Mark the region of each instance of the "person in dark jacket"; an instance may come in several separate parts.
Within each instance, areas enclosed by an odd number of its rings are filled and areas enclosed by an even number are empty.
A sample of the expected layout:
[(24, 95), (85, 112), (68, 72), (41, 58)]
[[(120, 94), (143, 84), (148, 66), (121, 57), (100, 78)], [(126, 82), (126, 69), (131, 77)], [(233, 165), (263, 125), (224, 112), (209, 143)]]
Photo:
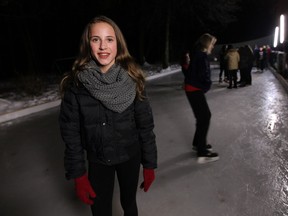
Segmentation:
[(182, 56), (180, 63), (182, 72), (184, 75), (187, 71), (190, 63), (190, 54), (188, 50), (186, 50)]
[[(110, 19), (104, 16), (100, 16), (91, 20), (87, 25), (82, 35), (79, 56), (73, 64), (72, 73), (66, 75), (61, 82), (61, 87), (63, 94), (59, 118), (60, 129), (62, 137), (66, 146), (64, 160), (66, 179), (74, 179), (76, 194), (83, 202), (91, 205), (92, 214), (99, 216), (112, 216), (112, 203), (115, 173), (119, 182), (121, 203), (125, 216), (138, 216), (136, 196), (140, 167), (142, 163), (144, 180), (140, 186), (146, 193), (155, 178), (154, 168), (157, 168), (157, 150), (153, 131), (154, 125), (152, 111), (145, 90), (145, 79), (141, 70), (130, 55), (124, 38), (118, 26)], [(86, 161), (84, 155), (88, 158), (88, 173), (85, 166)]]
[(224, 71), (224, 81), (227, 81), (228, 79), (227, 69), (227, 65), (226, 61), (224, 57), (225, 57), (227, 51), (228, 45), (224, 44), (226, 45), (222, 45), (221, 52), (220, 50), (219, 57), (220, 68), (219, 77), (219, 83), (222, 83), (223, 80), (222, 77)]
[(185, 75), (185, 83), (184, 88), (188, 100), (194, 113), (196, 120), (196, 129), (194, 137), (192, 144), (192, 149), (197, 151), (197, 163), (205, 163), (215, 161), (219, 159), (218, 153), (212, 152), (212, 148), (210, 144), (207, 144), (207, 135), (210, 123), (211, 113), (206, 99), (205, 94), (211, 87), (211, 74), (209, 61), (208, 56), (211, 52), (217, 39), (213, 36), (206, 33), (201, 36), (196, 43), (193, 51), (192, 52), (190, 63), (187, 73)]
[(252, 49), (249, 45), (247, 45), (240, 47), (238, 50), (238, 52), (240, 56), (239, 66), (240, 72), (240, 83), (239, 87), (244, 87), (247, 85), (251, 85), (252, 83), (251, 71), (252, 71), (254, 59), (254, 55)]

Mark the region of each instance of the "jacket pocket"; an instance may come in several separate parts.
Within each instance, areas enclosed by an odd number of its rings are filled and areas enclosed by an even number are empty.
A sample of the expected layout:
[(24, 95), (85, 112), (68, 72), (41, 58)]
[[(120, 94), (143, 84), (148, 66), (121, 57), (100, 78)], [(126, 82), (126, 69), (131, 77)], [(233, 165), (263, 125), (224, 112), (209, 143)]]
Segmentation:
[(95, 124), (97, 125), (91, 125), (85, 126), (85, 130), (84, 128), (85, 134), (85, 141), (87, 150), (93, 150), (91, 151), (98, 153), (96, 154), (100, 154), (102, 153), (102, 149), (101, 140), (102, 142), (101, 128), (100, 124)]

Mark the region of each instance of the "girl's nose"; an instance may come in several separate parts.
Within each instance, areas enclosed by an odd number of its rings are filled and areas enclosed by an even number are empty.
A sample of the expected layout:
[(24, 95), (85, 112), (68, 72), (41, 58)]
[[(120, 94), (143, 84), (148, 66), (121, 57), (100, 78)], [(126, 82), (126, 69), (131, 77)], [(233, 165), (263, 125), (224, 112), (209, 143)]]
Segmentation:
[(106, 42), (104, 41), (103, 40), (100, 44), (100, 49), (105, 49), (107, 46)]

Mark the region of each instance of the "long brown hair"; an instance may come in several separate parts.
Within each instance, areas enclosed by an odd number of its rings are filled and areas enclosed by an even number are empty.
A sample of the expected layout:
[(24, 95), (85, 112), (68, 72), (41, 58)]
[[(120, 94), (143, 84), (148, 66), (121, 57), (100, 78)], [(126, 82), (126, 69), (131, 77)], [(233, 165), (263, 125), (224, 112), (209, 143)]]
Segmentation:
[(137, 95), (139, 99), (144, 99), (143, 93), (145, 82), (144, 74), (139, 66), (134, 59), (130, 54), (127, 47), (125, 39), (120, 29), (115, 22), (107, 17), (103, 16), (99, 16), (92, 19), (86, 26), (83, 32), (81, 37), (79, 54), (72, 67), (72, 71), (64, 76), (60, 84), (60, 89), (61, 95), (63, 95), (68, 86), (72, 83), (78, 86), (79, 84), (78, 75), (82, 70), (87, 63), (92, 59), (90, 44), (89, 35), (91, 27), (94, 24), (103, 22), (109, 24), (114, 30), (116, 36), (117, 44), (117, 53), (116, 57), (115, 62), (121, 65), (124, 69), (128, 71), (129, 76), (133, 79), (136, 84)]

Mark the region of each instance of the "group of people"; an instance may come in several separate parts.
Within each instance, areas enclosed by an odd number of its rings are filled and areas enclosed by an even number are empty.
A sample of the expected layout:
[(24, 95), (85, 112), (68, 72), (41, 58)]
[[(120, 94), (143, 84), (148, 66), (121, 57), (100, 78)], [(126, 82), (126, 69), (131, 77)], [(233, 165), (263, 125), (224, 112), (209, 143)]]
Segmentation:
[[(155, 178), (155, 170), (157, 166), (157, 150), (155, 138), (153, 114), (145, 88), (145, 78), (141, 69), (129, 53), (123, 34), (115, 22), (106, 16), (97, 16), (86, 25), (81, 38), (79, 54), (74, 63), (71, 72), (65, 75), (60, 84), (62, 99), (59, 117), (60, 133), (65, 144), (64, 161), (66, 179), (73, 179), (74, 181), (76, 195), (85, 203), (91, 206), (92, 215), (103, 216), (112, 216), (112, 204), (115, 176), (116, 174), (119, 183), (121, 204), (125, 216), (138, 216), (136, 194), (138, 186), (140, 167), (143, 166), (143, 182), (139, 185), (144, 191), (148, 191)], [(208, 57), (214, 47), (217, 38), (209, 34), (203, 34), (196, 43), (191, 55), (186, 55), (187, 63), (185, 71), (185, 83), (184, 87), (187, 98), (196, 117), (196, 129), (193, 141), (191, 143), (191, 151), (197, 151), (197, 163), (203, 163), (215, 161), (219, 159), (218, 153), (212, 152), (212, 147), (206, 140), (210, 122), (211, 113), (204, 94), (211, 88), (211, 75)]]
[[(253, 51), (249, 45), (242, 46), (237, 49), (232, 46), (234, 45), (223, 45), (221, 51), (219, 55), (220, 67), (219, 79), (219, 83), (226, 81), (228, 84), (228, 89), (236, 88), (240, 87), (244, 87), (252, 84), (252, 79), (251, 74), (255, 59)], [(238, 80), (237, 72), (240, 71), (240, 80)], [(221, 78), (224, 72), (224, 80)]]

